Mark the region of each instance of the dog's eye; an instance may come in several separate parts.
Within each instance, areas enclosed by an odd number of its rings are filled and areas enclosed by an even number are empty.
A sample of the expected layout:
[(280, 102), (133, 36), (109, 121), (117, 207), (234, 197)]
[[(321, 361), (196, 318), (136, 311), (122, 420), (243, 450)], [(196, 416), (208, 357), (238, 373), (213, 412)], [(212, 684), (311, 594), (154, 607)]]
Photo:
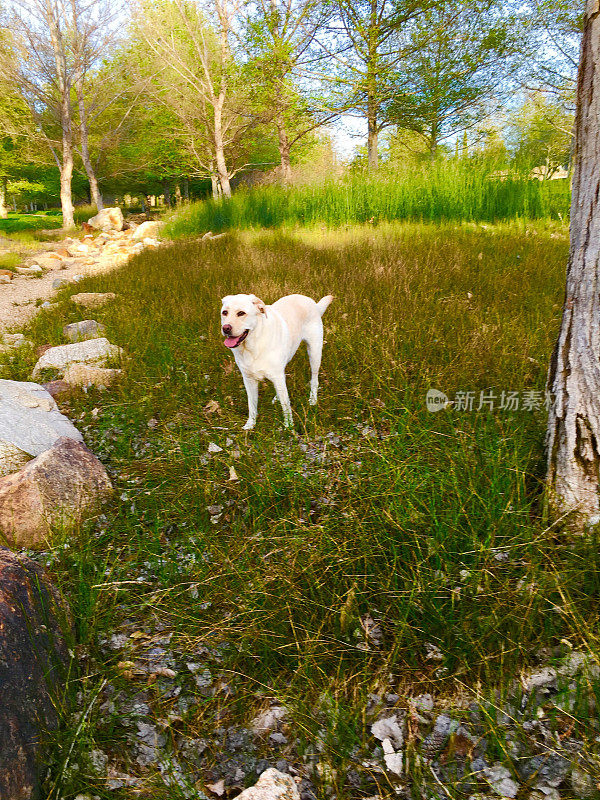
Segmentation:
[(227, 316), (228, 313), (227, 310), (223, 310), (222, 313), (223, 316)]
[(247, 313), (243, 311), (238, 311), (237, 314), (238, 317), (243, 316)]

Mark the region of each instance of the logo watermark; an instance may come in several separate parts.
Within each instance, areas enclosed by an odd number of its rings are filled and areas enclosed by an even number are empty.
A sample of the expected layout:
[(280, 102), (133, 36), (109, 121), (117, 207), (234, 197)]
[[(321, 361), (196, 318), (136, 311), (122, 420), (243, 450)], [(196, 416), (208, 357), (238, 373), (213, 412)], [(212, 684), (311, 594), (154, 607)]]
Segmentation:
[(502, 390), (498, 392), (492, 389), (478, 390), (458, 390), (452, 399), (442, 391), (432, 388), (426, 392), (426, 407), (429, 412), (435, 413), (449, 407), (461, 412), (483, 411), (482, 410), (507, 412), (522, 411), (535, 411), (543, 408), (548, 411), (552, 403), (551, 392), (532, 389), (522, 390)]
[(428, 389), (426, 396), (426, 402), (427, 410), (433, 413), (440, 411), (451, 405), (451, 402), (446, 394), (436, 389)]

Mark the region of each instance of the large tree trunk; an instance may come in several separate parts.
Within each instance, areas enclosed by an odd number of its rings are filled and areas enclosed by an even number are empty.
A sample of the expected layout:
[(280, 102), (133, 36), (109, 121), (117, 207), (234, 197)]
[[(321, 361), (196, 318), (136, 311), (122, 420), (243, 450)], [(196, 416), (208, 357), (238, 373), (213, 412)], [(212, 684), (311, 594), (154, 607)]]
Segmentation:
[(556, 516), (574, 512), (573, 521), (579, 528), (585, 521), (600, 522), (599, 472), (600, 468), (600, 293), (600, 78), (600, 21), (599, 0), (587, 0), (579, 72), (570, 230), (571, 242), (561, 329), (550, 366), (548, 384), (551, 400), (547, 437), (548, 455), (547, 479), (551, 509)]
[(63, 228), (70, 228), (74, 226), (74, 214), (72, 198), (72, 183), (73, 161), (72, 134), (70, 100), (66, 92), (62, 99), (61, 104), (62, 148), (62, 162), (60, 172), (60, 192), (63, 223)]
[(231, 190), (229, 173), (226, 164), (222, 131), (222, 112), (224, 101), (223, 93), (214, 103), (214, 132), (215, 156), (217, 171), (221, 188), (223, 195), (227, 198), (231, 198)]
[(99, 188), (97, 180), (89, 154), (89, 143), (87, 121), (87, 116), (85, 106), (83, 86), (83, 81), (81, 77), (77, 82), (77, 91), (79, 112), (80, 126), (81, 150), (82, 160), (88, 177), (92, 201), (100, 212), (104, 207), (102, 197)]
[(68, 74), (66, 50), (60, 27), (61, 20), (56, 8), (49, 3), (45, 6), (55, 62), (60, 102), (60, 120), (62, 135), (62, 162), (60, 166), (60, 192), (63, 221), (63, 228), (70, 228), (74, 226), (72, 195), (71, 186), (73, 167), (73, 152), (71, 102), (70, 101), (71, 81)]
[(281, 178), (283, 182), (287, 184), (291, 182), (292, 178), (290, 151), (290, 146), (283, 114), (279, 114), (276, 123), (278, 134), (279, 150), (281, 162)]
[(4, 219), (8, 217), (8, 212), (6, 206), (7, 177), (0, 177), (0, 219)]

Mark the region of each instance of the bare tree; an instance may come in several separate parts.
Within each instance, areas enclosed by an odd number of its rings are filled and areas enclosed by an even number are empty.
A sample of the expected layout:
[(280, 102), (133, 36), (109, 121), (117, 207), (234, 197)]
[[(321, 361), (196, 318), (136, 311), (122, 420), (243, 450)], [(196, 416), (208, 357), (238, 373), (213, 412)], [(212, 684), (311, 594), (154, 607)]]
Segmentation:
[(9, 22), (17, 58), (3, 59), (2, 68), (6, 80), (19, 89), (30, 109), (37, 128), (32, 133), (49, 147), (60, 173), (60, 193), (64, 227), (72, 227), (74, 223), (71, 187), (73, 168), (73, 136), (71, 95), (75, 66), (70, 47), (67, 9), (63, 0), (15, 0), (11, 17)]
[(89, 149), (89, 108), (93, 103), (93, 98), (86, 102), (88, 93), (86, 84), (89, 73), (94, 67), (107, 53), (114, 44), (117, 38), (115, 22), (118, 18), (114, 6), (104, 0), (70, 0), (70, 20), (73, 55), (75, 68), (73, 81), (77, 98), (78, 117), (80, 140), (80, 154), (89, 181), (91, 198), (99, 211), (104, 207)]
[(212, 22), (204, 16), (196, 4), (187, 0), (171, 0), (159, 7), (146, 3), (138, 7), (137, 24), (154, 58), (154, 84), (157, 99), (161, 100), (179, 119), (182, 129), (177, 135), (185, 140), (201, 171), (211, 177), (215, 194), (222, 193), (226, 198), (231, 196), (231, 179), (235, 171), (228, 164), (227, 151), (240, 141), (241, 136), (255, 123), (247, 105), (242, 102), (238, 94), (235, 108), (232, 99), (240, 88), (236, 81), (236, 71), (230, 45), (236, 0), (214, 0), (211, 9), (213, 13)]
[(572, 513), (577, 523), (600, 521), (600, 297), (598, 290), (600, 281), (600, 0), (587, 0), (578, 77), (571, 215), (570, 227), (571, 241), (566, 283), (566, 291), (561, 328), (549, 369), (548, 386), (552, 400), (549, 416), (547, 440), (548, 452), (548, 468), (547, 479), (551, 506), (556, 515)]
[(294, 145), (313, 130), (337, 116), (322, 103), (309, 100), (305, 85), (302, 92), (298, 87), (301, 77), (307, 85), (307, 73), (313, 66), (316, 55), (312, 46), (331, 13), (329, 6), (316, 0), (258, 0), (244, 3), (244, 29), (242, 40), (247, 56), (247, 70), (255, 85), (257, 95), (264, 106), (262, 117), (275, 125), (277, 135), (281, 175), (284, 183), (291, 181), (291, 152)]

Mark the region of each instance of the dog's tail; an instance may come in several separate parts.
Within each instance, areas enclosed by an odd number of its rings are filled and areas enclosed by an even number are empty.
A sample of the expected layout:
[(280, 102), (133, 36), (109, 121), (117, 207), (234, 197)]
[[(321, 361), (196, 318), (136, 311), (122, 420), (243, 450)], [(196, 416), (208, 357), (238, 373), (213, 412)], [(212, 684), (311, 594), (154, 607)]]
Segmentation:
[(334, 298), (334, 295), (327, 295), (317, 302), (317, 306), (320, 314), (322, 317), (323, 315)]

